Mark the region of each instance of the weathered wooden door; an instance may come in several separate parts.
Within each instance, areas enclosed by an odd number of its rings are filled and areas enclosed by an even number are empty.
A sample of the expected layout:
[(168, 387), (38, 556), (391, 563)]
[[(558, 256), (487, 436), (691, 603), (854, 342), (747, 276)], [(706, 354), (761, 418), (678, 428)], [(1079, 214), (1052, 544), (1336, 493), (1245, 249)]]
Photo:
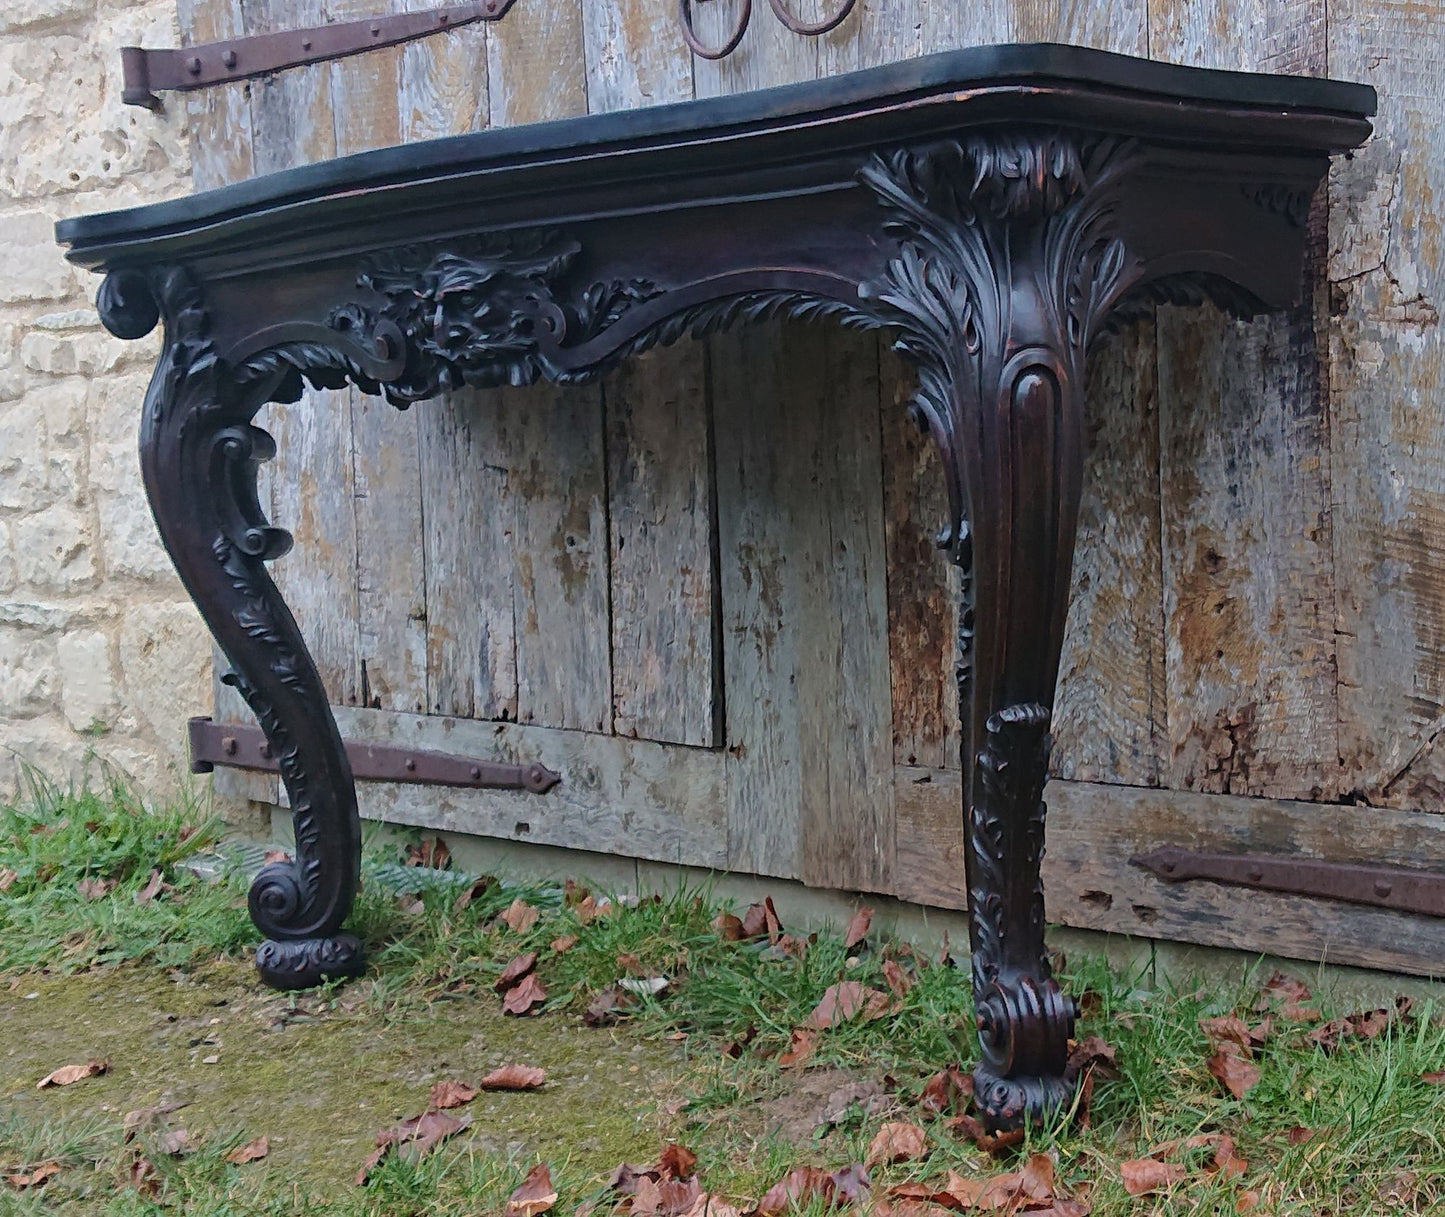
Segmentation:
[[(1433, 746), (1445, 720), (1445, 505), (1439, 328), (1441, 157), (1431, 154), (1445, 37), (1437, 12), (1362, 1), (1166, 0), (870, 0), (828, 37), (799, 39), (761, 10), (736, 54), (716, 64), (690, 58), (675, 27), (673, 0), (521, 0), (503, 22), (198, 96), (192, 105), (197, 187), (410, 139), (765, 87), (981, 42), (1059, 40), (1194, 64), (1368, 79), (1382, 91), (1378, 135), (1315, 202), (1304, 304), (1287, 316), (1244, 323), (1164, 307), (1112, 339), (1092, 370), (1090, 455), (1050, 791), (1049, 916), (1068, 924), (1423, 971), (1445, 970), (1432, 925), (1396, 913), (1199, 884), (1166, 888), (1127, 860), (1164, 843), (1445, 867), (1445, 836), (1433, 812), (1445, 765)], [(819, 328), (766, 326), (653, 353), (596, 386), (460, 393), (401, 412), (360, 394), (319, 393), (268, 414), (281, 453), (268, 474), (274, 519), (297, 533), (297, 549), (274, 567), (325, 675), (344, 733), (498, 756), (541, 757), (567, 777), (549, 796), (364, 785), (362, 814), (394, 821), (803, 880), (956, 907), (964, 903), (950, 574), (931, 541), (945, 513), (934, 453), (905, 423), (909, 374), (878, 339)], [(183, 0), (184, 36), (198, 40), (365, 15), (386, 0)], [(230, 774), (224, 789), (274, 803), (276, 784)], [(730, 0), (696, 6), (704, 38), (720, 34)], [(218, 717), (245, 711), (218, 689)]]

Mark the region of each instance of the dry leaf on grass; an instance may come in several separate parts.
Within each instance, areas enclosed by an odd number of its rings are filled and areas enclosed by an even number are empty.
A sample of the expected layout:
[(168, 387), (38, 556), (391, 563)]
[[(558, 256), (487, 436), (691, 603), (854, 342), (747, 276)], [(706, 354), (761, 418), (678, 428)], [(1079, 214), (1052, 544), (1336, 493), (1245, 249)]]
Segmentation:
[(886, 960), (882, 965), (882, 972), (890, 990), (896, 998), (904, 998), (912, 988), (913, 982), (896, 961)]
[(1290, 1022), (1317, 1022), (1321, 1017), (1318, 1010), (1305, 1004), (1312, 1000), (1312, 991), (1304, 982), (1276, 970), (1265, 982), (1261, 996), (1255, 1005), (1256, 1010), (1267, 1010), (1279, 1003), (1281, 1016)]
[(738, 942), (744, 940), (746, 936), (742, 920), (733, 914), (727, 913), (720, 913), (711, 923), (711, 927), (724, 942)]
[(0, 893), (7, 891), (17, 882), (19, 877), (18, 872), (10, 868), (0, 868)]
[(542, 1086), (546, 1078), (546, 1070), (538, 1067), (514, 1064), (501, 1067), (490, 1072), (480, 1080), (479, 1088), (483, 1090), (501, 1090), (512, 1091), (533, 1090)]
[(482, 876), (474, 881), (470, 886), (457, 897), (453, 904), (453, 912), (462, 912), (495, 884), (496, 880), (491, 876)]
[(752, 905), (746, 910), (742, 919), (742, 928), (744, 939), (754, 939), (765, 935), (775, 944), (781, 934), (782, 927), (771, 897), (766, 897), (762, 903)]
[(1411, 999), (1403, 996), (1396, 999), (1395, 1006), (1357, 1013), (1333, 1020), (1310, 1032), (1307, 1038), (1326, 1052), (1333, 1052), (1343, 1040), (1351, 1038), (1366, 1039), (1377, 1038), (1397, 1020), (1408, 1020), (1413, 1003)]
[(158, 868), (154, 868), (146, 885), (136, 893), (135, 902), (140, 905), (148, 904), (167, 886), (164, 882), (162, 871)]
[(870, 1168), (880, 1165), (888, 1165), (917, 1160), (925, 1156), (928, 1151), (926, 1133), (920, 1126), (906, 1122), (890, 1122), (883, 1124), (871, 1142), (865, 1165)]
[(1212, 1149), (1212, 1162), (1206, 1169), (1211, 1174), (1220, 1171), (1231, 1177), (1241, 1177), (1247, 1169), (1247, 1161), (1237, 1156), (1234, 1139), (1226, 1133), (1202, 1133), (1186, 1138), (1165, 1142), (1155, 1147), (1150, 1154), (1152, 1158), (1160, 1160), (1175, 1156), (1181, 1152), (1206, 1148)]
[(42, 1164), (29, 1171), (22, 1170), (5, 1175), (6, 1183), (15, 1190), (24, 1190), (42, 1186), (51, 1178), (60, 1173), (61, 1167), (58, 1162), (51, 1161)]
[(236, 1165), (242, 1165), (263, 1159), (269, 1155), (269, 1138), (263, 1135), (248, 1143), (234, 1149), (224, 1157), (226, 1162)]
[(176, 1157), (183, 1156), (193, 1153), (198, 1148), (198, 1144), (190, 1132), (184, 1128), (177, 1128), (168, 1131), (161, 1137), (160, 1148), (166, 1155)]
[(551, 942), (550, 947), (552, 951), (558, 954), (562, 954), (572, 949), (578, 943), (579, 939), (577, 935), (573, 934), (567, 934), (558, 937)]
[(508, 963), (493, 985), (494, 990), (499, 993), (503, 993), (535, 970), (538, 958), (536, 952), (528, 952), (516, 956)]
[(1182, 1164), (1161, 1162), (1153, 1157), (1122, 1162), (1119, 1169), (1125, 1189), (1132, 1196), (1149, 1195), (1168, 1188), (1186, 1178), (1189, 1172)]
[(132, 1141), (138, 1132), (156, 1124), (160, 1116), (170, 1114), (187, 1106), (187, 1102), (165, 1101), (161, 1103), (143, 1107), (125, 1112), (122, 1119), (123, 1129), (123, 1139), (126, 1144)]
[(97, 901), (110, 893), (116, 886), (116, 880), (88, 877), (78, 882), (77, 889), (80, 895), (88, 901)]
[(551, 1210), (558, 1198), (558, 1194), (551, 1180), (549, 1166), (545, 1163), (538, 1163), (529, 1173), (523, 1183), (516, 1188), (510, 1196), (505, 1210), (507, 1217), (536, 1217)]
[(447, 869), (450, 863), (450, 852), (448, 847), (440, 837), (425, 838), (419, 845), (408, 845), (406, 849), (405, 865), (411, 867), (426, 867), (440, 870)]
[(516, 933), (524, 934), (536, 924), (540, 917), (540, 912), (518, 896), (506, 910), (499, 915), (498, 919)]
[(866, 1195), (869, 1183), (866, 1171), (861, 1165), (855, 1164), (847, 1168), (830, 1173), (816, 1167), (806, 1166), (795, 1169), (776, 1184), (766, 1193), (754, 1211), (757, 1217), (770, 1217), (787, 1212), (794, 1206), (802, 1208), (815, 1198), (822, 1199), (828, 1205), (857, 1202)]
[(623, 977), (617, 983), (617, 987), (627, 992), (641, 997), (656, 996), (668, 988), (669, 982), (666, 977), (658, 976), (650, 977)]
[(145, 1196), (153, 1197), (159, 1194), (160, 1186), (158, 1174), (149, 1159), (138, 1154), (127, 1166), (126, 1175), (126, 1185)]
[(833, 1026), (859, 1016), (868, 1021), (882, 1018), (894, 1011), (893, 1002), (889, 995), (855, 981), (844, 981), (829, 987), (807, 1021), (807, 1026), (819, 1030), (825, 1030)]
[(524, 1016), (532, 1013), (547, 1000), (547, 991), (535, 974), (527, 976), (505, 994), (503, 1001), (503, 1012), (516, 1016)]
[(801, 1066), (811, 1058), (817, 1046), (817, 1032), (807, 1028), (797, 1028), (792, 1031), (789, 1050), (778, 1059), (779, 1067), (788, 1068)]
[(449, 1080), (436, 1083), (430, 1093), (429, 1110), (444, 1110), (461, 1106), (472, 1101), (478, 1092), (477, 1088), (462, 1082)]
[(73, 1064), (60, 1067), (48, 1074), (37, 1083), (38, 1089), (71, 1085), (79, 1081), (106, 1073), (110, 1067), (110, 1061), (93, 1059), (84, 1064)]
[(614, 985), (599, 991), (589, 1004), (583, 1016), (585, 1024), (593, 1027), (613, 1024), (630, 1015), (636, 1003), (634, 998)]
[(1430, 1084), (1445, 1085), (1445, 1070), (1437, 1070), (1421, 1073), (1422, 1080)]
[(845, 949), (850, 950), (865, 940), (869, 931), (875, 911), (872, 907), (866, 905), (858, 909), (851, 920), (845, 934), (844, 945)]
[(946, 1120), (943, 1126), (954, 1135), (973, 1142), (980, 1150), (996, 1156), (1022, 1143), (1024, 1139), (1024, 1129), (1015, 1129), (992, 1133), (985, 1129), (979, 1120), (971, 1114), (966, 1113)]
[(1219, 1045), (1220, 1050), (1206, 1063), (1210, 1072), (1236, 1099), (1243, 1100), (1252, 1088), (1261, 1080), (1261, 1069), (1244, 1059), (1242, 1054), (1245, 1050), (1230, 1041)]
[(974, 1092), (974, 1079), (958, 1065), (951, 1065), (928, 1079), (920, 1096), (919, 1105), (923, 1110), (938, 1114), (951, 1114), (960, 1112), (966, 1108)]
[(379, 1133), (376, 1138), (376, 1149), (363, 1165), (356, 1178), (357, 1185), (365, 1184), (371, 1173), (387, 1154), (395, 1148), (412, 1160), (418, 1160), (448, 1138), (468, 1127), (469, 1119), (459, 1119), (441, 1111), (428, 1111), (419, 1116), (413, 1117)]

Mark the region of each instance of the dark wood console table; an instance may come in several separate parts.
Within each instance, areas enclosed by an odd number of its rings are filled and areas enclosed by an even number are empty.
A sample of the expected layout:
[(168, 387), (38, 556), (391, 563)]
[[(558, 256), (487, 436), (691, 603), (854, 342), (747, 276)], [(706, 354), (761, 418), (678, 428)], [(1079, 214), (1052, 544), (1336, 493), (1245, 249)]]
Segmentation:
[(1049, 973), (1040, 878), (1051, 709), (1064, 629), (1081, 484), (1084, 357), (1112, 320), (1152, 301), (1214, 301), (1244, 314), (1290, 305), (1300, 294), (1310, 203), (1331, 156), (1367, 138), (1375, 93), (1361, 84), (1186, 69), (1059, 45), (979, 47), (762, 93), (450, 138), (317, 164), (164, 204), (65, 221), (57, 228), (73, 262), (108, 273), (97, 298), (101, 320), (119, 338), (138, 339), (162, 320), (166, 338), (140, 423), (143, 477), (164, 542), (265, 732), (291, 798), (298, 859), (266, 866), (250, 891), (261, 973), (270, 984), (295, 988), (359, 970), (362, 950), (343, 928), (359, 878), (359, 831), (352, 771), (307, 646), (265, 568), (292, 544), (259, 507), (255, 475), (275, 446), (251, 421), (263, 404), (349, 383), (403, 407), (457, 387), (583, 380), (654, 344), (776, 314), (891, 330), (921, 374), (914, 415), (941, 449), (952, 511), (939, 542), (968, 574), (957, 624), (968, 771), (964, 800), (975, 991), (983, 1055), (975, 1073), (979, 1107), (995, 1125), (1010, 1126), (1068, 1100), (1067, 1047), (1077, 1010)]

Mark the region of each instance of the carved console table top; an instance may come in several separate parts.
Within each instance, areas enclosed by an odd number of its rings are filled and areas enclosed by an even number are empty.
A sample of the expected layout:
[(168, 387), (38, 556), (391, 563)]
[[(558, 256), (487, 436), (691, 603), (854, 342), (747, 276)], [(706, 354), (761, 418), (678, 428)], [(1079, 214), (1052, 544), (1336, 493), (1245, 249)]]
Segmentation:
[(143, 476), (163, 540), (269, 739), (293, 806), (297, 861), (267, 865), (250, 891), (261, 973), (272, 984), (295, 987), (359, 969), (361, 947), (343, 928), (358, 880), (359, 833), (351, 769), (313, 661), (264, 564), (289, 550), (291, 536), (264, 518), (255, 473), (275, 445), (251, 420), (263, 403), (349, 383), (403, 407), (457, 387), (583, 380), (650, 345), (772, 315), (818, 318), (890, 331), (921, 373), (914, 415), (940, 446), (952, 513), (940, 541), (969, 574), (959, 614), (973, 976), (982, 1048), (975, 1089), (987, 1119), (1008, 1126), (1067, 1101), (1066, 1049), (1076, 1010), (1051, 976), (1043, 951), (1044, 784), (1081, 486), (1083, 358), (1110, 321), (1147, 302), (1213, 300), (1242, 314), (1290, 305), (1300, 293), (1311, 199), (1333, 155), (1369, 136), (1374, 90), (1337, 82), (1186, 69), (1066, 46), (981, 47), (761, 93), (449, 138), (312, 165), (169, 203), (65, 221), (57, 228), (73, 262), (108, 273), (97, 298), (102, 321), (120, 338), (141, 338), (161, 319), (166, 337), (140, 423)]

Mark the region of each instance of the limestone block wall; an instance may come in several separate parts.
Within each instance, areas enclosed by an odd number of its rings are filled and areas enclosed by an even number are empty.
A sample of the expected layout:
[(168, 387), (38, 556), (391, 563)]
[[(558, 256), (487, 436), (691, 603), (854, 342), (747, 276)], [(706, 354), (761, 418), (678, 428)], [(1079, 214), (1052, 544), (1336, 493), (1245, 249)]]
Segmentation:
[(0, 797), (15, 785), (22, 761), (64, 781), (106, 762), (157, 793), (184, 779), (184, 719), (209, 705), (209, 643), (156, 538), (140, 483), (136, 446), (137, 421), (158, 339), (123, 344), (101, 329), (92, 303), (98, 280), (67, 265), (52, 239), (57, 218), (173, 197), (190, 189), (185, 107), (158, 114), (121, 104), (120, 45), (175, 45), (175, 0), (4, 0), (0, 5)]

